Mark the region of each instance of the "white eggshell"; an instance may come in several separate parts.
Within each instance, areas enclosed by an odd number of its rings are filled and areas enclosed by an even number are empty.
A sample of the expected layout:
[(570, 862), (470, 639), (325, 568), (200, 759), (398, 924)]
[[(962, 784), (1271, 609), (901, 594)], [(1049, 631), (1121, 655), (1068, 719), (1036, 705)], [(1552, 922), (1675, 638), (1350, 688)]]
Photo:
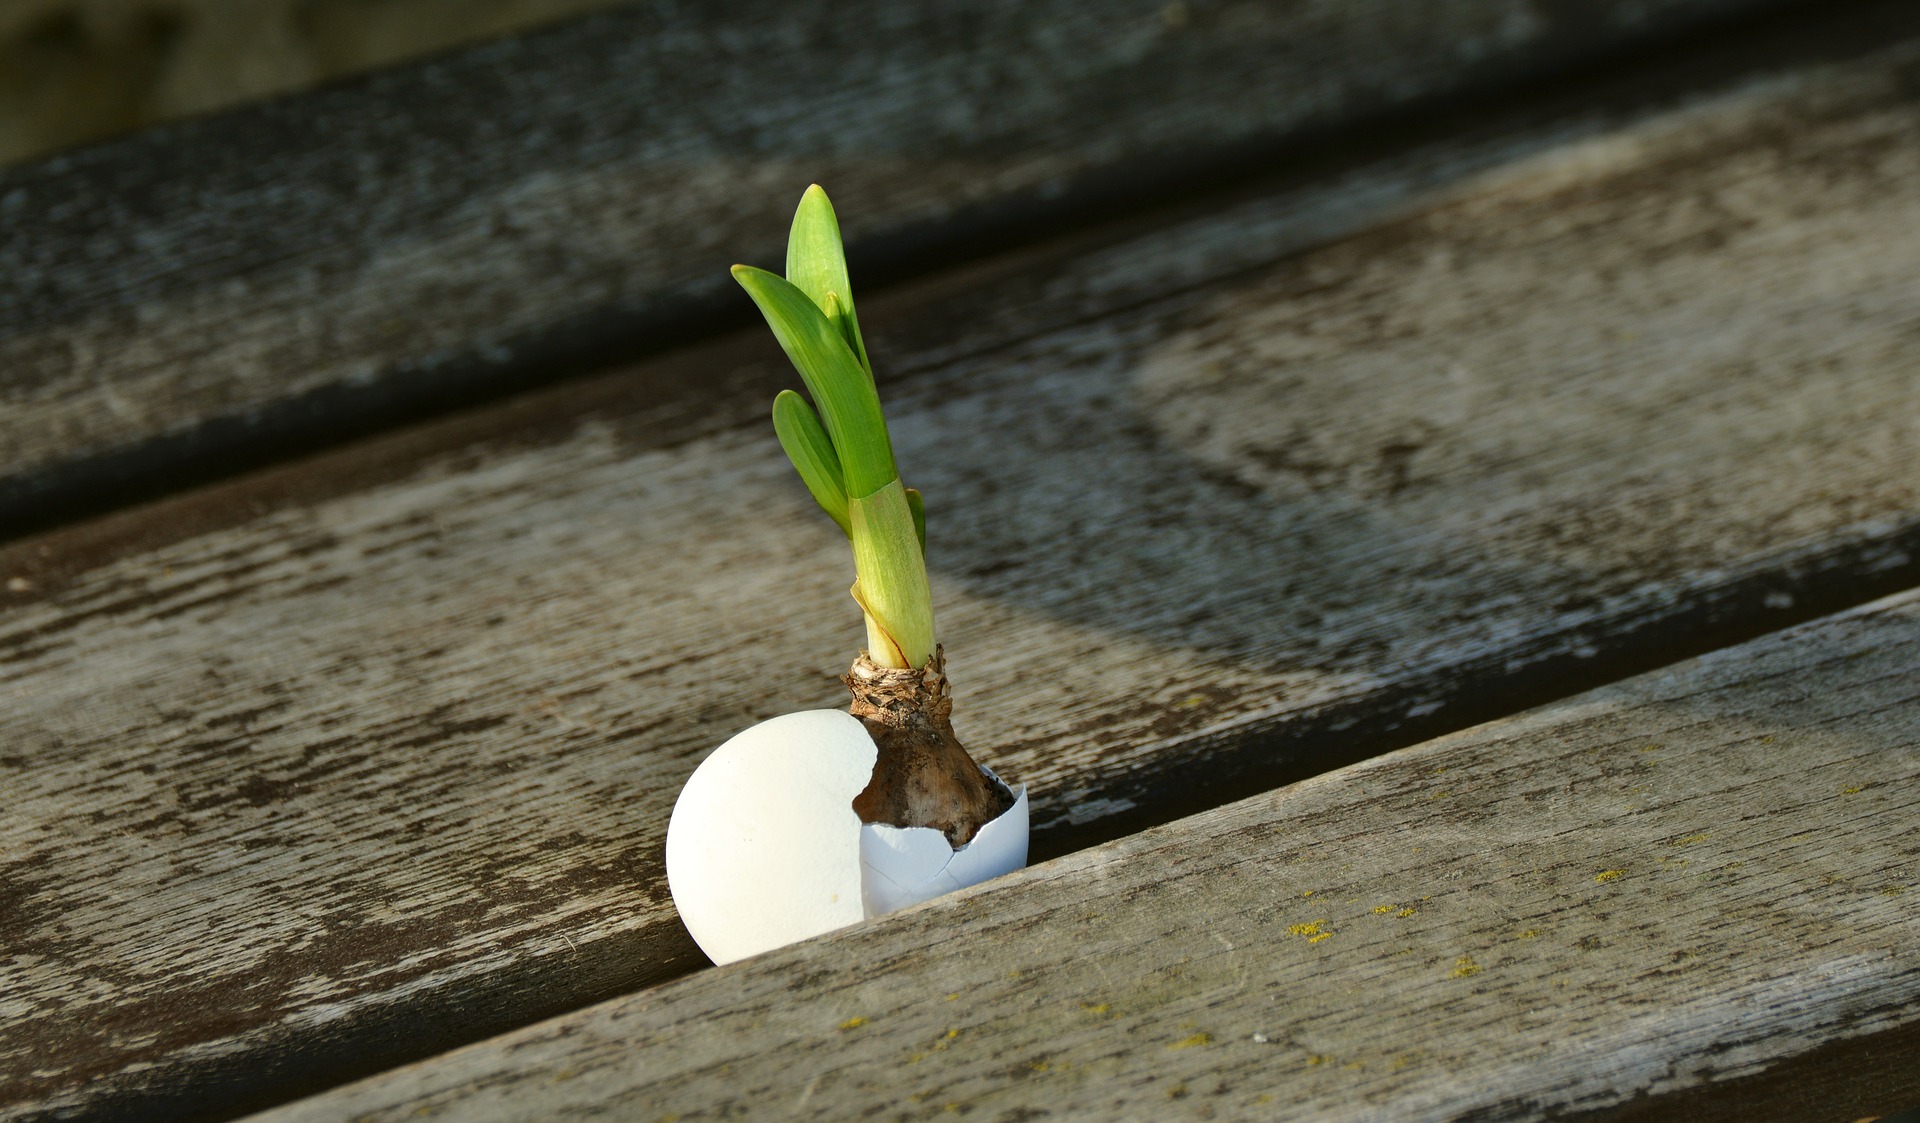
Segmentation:
[(1028, 801), (1023, 787), (1011, 809), (983, 827), (968, 845), (954, 851), (939, 830), (862, 824), (850, 804), (870, 781), (877, 751), (862, 723), (842, 710), (819, 710), (783, 715), (742, 731), (703, 760), (682, 790), (667, 827), (666, 858), (669, 887), (684, 924), (705, 953), (717, 963), (727, 963), (898, 909), (1024, 866), (1028, 836)]
[(868, 916), (878, 916), (1022, 868), (1026, 863), (1029, 820), (1028, 800), (1024, 786), (1017, 790), (1014, 806), (984, 826), (968, 844), (957, 850), (950, 848), (943, 833), (930, 828), (900, 828), (882, 824), (863, 824), (859, 830), (863, 901)]
[(683, 922), (704, 952), (717, 963), (726, 963), (863, 920), (859, 852), (860, 822), (850, 803), (870, 782), (877, 751), (861, 722), (841, 710), (816, 710), (783, 715), (751, 727), (725, 742), (702, 762), (681, 791), (667, 829), (666, 856), (669, 887)]

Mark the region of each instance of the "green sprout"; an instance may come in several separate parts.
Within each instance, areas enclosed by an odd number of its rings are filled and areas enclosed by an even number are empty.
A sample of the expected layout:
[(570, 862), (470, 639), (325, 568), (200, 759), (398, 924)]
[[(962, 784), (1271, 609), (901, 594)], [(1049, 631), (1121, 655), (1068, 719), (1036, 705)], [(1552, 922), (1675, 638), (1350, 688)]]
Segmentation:
[(934, 658), (935, 641), (930, 589), (924, 561), (925, 517), (919, 493), (902, 485), (858, 322), (837, 219), (825, 191), (815, 184), (804, 193), (790, 229), (785, 278), (757, 268), (736, 264), (731, 273), (754, 301), (800, 375), (812, 402), (789, 388), (774, 399), (773, 421), (780, 443), (813, 498), (851, 540), (857, 574), (851, 592), (866, 618), (869, 657), (882, 666), (917, 670)]

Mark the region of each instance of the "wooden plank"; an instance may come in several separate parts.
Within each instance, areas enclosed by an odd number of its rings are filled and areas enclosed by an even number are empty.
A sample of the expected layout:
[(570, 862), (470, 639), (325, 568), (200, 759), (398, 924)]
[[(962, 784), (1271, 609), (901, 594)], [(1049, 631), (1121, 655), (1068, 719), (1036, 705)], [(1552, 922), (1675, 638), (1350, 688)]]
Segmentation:
[[(1536, 683), (1564, 685), (1712, 625), (1758, 626), (1914, 573), (1917, 429), (1910, 358), (1920, 298), (1920, 106), (1906, 92), (1920, 46), (1911, 41), (1854, 63), (1804, 67), (1656, 108), (1584, 104), (1545, 123), (1460, 135), (1396, 157), (1079, 236), (862, 301), (884, 364), (902, 465), (929, 497), (936, 595), (967, 740), (1034, 790), (1041, 853), (1334, 765)], [(0, 1054), (11, 1112), (207, 1113), (290, 1094), (658, 980), (699, 962), (673, 917), (657, 864), (671, 797), (700, 755), (752, 719), (836, 701), (834, 678), (858, 642), (843, 545), (793, 482), (761, 419), (781, 362), (761, 332), (20, 544), (0, 553), (11, 602), (0, 619), (6, 901)], [(705, 414), (656, 389), (683, 379), (716, 390)]]
[(1909, 595), (1403, 751), (1029, 869), (907, 912), (578, 1012), (259, 1117), (263, 1120), (633, 1118), (1041, 1118), (1534, 1119), (1629, 1102), (1754, 1072), (1825, 1043), (1920, 1022), (1920, 834), (1920, 595)]
[(1619, 1106), (1578, 1113), (1567, 1117), (1573, 1123), (1744, 1123), (1757, 1117), (1845, 1123), (1911, 1123), (1920, 1093), (1920, 1025), (1910, 1023), (1900, 1028), (1837, 1040), (1777, 1062), (1751, 1075), (1715, 1080), (1668, 1094), (1640, 1097)]
[(947, 0), (932, 4), (743, 0), (726, 4), (651, 4), (216, 118), (178, 124), (0, 174), (0, 533), (223, 471), (493, 393), (539, 384), (610, 352), (634, 352), (746, 317), (724, 271), (743, 254), (774, 259), (796, 194), (810, 179), (832, 183), (870, 280), (936, 244), (951, 250), (1051, 226), (1103, 202), (1147, 199), (1281, 139), (1431, 96), (1479, 88), (1771, 5), (1770, 0), (1449, 0), (1416, 5), (1380, 0), (1319, 7), (1148, 0), (1090, 6), (1065, 0)]

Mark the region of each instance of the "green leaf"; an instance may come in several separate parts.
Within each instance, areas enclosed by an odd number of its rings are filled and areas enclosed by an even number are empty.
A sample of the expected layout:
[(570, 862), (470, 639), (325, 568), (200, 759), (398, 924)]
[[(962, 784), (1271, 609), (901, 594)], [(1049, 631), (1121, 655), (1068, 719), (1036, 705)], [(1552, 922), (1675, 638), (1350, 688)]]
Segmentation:
[(786, 269), (787, 279), (809, 297), (841, 335), (870, 378), (871, 364), (859, 330), (837, 217), (824, 190), (817, 184), (808, 187), (797, 209), (790, 230)]
[(765, 270), (737, 264), (731, 272), (758, 306), (780, 344), (805, 382), (840, 460), (847, 496), (858, 499), (872, 494), (898, 478), (888, 434), (872, 379), (819, 307), (793, 284)]
[(777, 436), (789, 459), (817, 503), (840, 527), (844, 533), (851, 534), (847, 497), (842, 469), (829, 437), (812, 407), (795, 391), (788, 389), (780, 392), (775, 398), (772, 414)]
[(885, 638), (870, 636), (869, 654), (885, 665), (919, 668), (933, 656), (935, 639), (930, 587), (905, 490), (897, 479), (876, 494), (849, 500), (853, 550), (857, 575), (854, 597)]
[(920, 492), (913, 488), (905, 488), (906, 497), (909, 505), (923, 557), (926, 551), (926, 519), (923, 500)]
[(857, 577), (851, 591), (866, 617), (869, 654), (888, 667), (923, 667), (933, 656), (935, 640), (930, 588), (925, 567), (925, 513), (919, 494), (901, 484), (854, 307), (837, 221), (824, 192), (817, 185), (807, 190), (795, 215), (789, 241), (786, 279), (746, 266), (734, 266), (733, 275), (753, 299), (805, 383), (813, 403), (788, 390), (774, 402), (775, 427), (782, 445), (815, 499), (850, 535)]
[(871, 367), (863, 348), (856, 325), (851, 314), (843, 314), (837, 294), (829, 291), (825, 296), (822, 308), (830, 323), (836, 324), (842, 331), (842, 336), (861, 363), (870, 381), (873, 379)]

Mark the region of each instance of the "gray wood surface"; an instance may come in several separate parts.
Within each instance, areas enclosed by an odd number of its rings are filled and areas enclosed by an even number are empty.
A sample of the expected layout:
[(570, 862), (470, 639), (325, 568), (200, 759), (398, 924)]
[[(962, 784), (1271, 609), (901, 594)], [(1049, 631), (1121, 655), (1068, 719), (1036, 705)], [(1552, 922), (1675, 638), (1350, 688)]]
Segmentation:
[(1103, 201), (1142, 198), (1306, 130), (1330, 128), (1414, 99), (1480, 88), (1773, 4), (1768, 0), (1368, 0), (1329, 5), (1272, 5), (1224, 0), (849, 2), (739, 0), (729, 3), (655, 3), (221, 117), (178, 124), (0, 174), (0, 530), (223, 470), (499, 390), (536, 384), (607, 352), (645, 350), (724, 320), (747, 321), (724, 270), (744, 255), (775, 259), (798, 190), (814, 179), (833, 185), (866, 268), (900, 268), (932, 244), (953, 249), (1058, 222)]
[[(1834, 1041), (1920, 1021), (1920, 660), (1920, 596), (1909, 595), (1399, 752), (1035, 867), (912, 910), (588, 1009), (271, 1113), (272, 1121), (599, 1118), (933, 1119), (956, 1113), (976, 1118), (1405, 1120), (1536, 1119), (1735, 1078)], [(1841, 1102), (1813, 1118), (1852, 1119)]]
[[(862, 300), (908, 479), (928, 495), (936, 599), (964, 736), (985, 761), (1033, 786), (1041, 851), (1351, 759), (1396, 722), (1443, 723), (1529, 681), (1553, 685), (1712, 626), (1755, 627), (1914, 573), (1920, 425), (1911, 408), (1920, 295), (1920, 118), (1913, 42), (1853, 63), (1801, 67), (1650, 108), (1580, 111), (1453, 137), (1389, 159), (1077, 235)], [(859, 633), (845, 548), (789, 475), (762, 417), (771, 389), (791, 379), (759, 330), (632, 368), (8, 546), (0, 555), (0, 770), (3, 1109), (14, 1117), (82, 1109), (151, 1119), (280, 1097), (662, 979), (696, 964), (660, 879), (660, 839), (675, 790), (702, 754), (752, 719), (834, 702)], [(716, 395), (705, 414), (661, 389), (686, 379)]]

